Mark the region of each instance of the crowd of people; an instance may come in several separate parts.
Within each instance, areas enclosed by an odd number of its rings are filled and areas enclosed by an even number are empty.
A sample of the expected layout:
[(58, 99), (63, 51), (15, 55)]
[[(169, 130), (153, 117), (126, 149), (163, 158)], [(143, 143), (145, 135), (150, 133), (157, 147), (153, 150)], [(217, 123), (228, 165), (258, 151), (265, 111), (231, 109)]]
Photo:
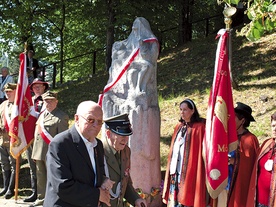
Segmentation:
[[(29, 84), (32, 95), (32, 99), (37, 118), (33, 142), (30, 144), (25, 152), (30, 169), (30, 175), (32, 194), (22, 200), (32, 206), (105, 206), (122, 206), (125, 201), (133, 205), (140, 207), (147, 207), (146, 201), (140, 197), (133, 187), (129, 171), (130, 167), (130, 149), (127, 145), (129, 137), (132, 133), (131, 125), (127, 114), (111, 117), (104, 121), (102, 109), (98, 104), (92, 101), (87, 101), (81, 102), (77, 108), (74, 118), (75, 122), (69, 130), (69, 116), (57, 107), (58, 103), (58, 94), (50, 90), (48, 83), (37, 78)], [(16, 160), (11, 156), (10, 149), (9, 125), (11, 118), (11, 112), (15, 96), (17, 83), (6, 83), (3, 88), (3, 93), (6, 98), (0, 105), (0, 113), (1, 117), (0, 124), (0, 159), (3, 177), (3, 188), (0, 192), (0, 196), (4, 196), (5, 199), (11, 199), (15, 194), (15, 168)], [(106, 140), (102, 141), (96, 137), (100, 131), (104, 122), (106, 127)]]
[[(46, 188), (46, 168), (45, 159), (48, 148), (49, 141), (57, 134), (67, 129), (69, 124), (69, 116), (57, 107), (58, 99), (57, 94), (49, 90), (48, 91), (49, 85), (48, 83), (35, 78), (29, 86), (33, 95), (32, 98), (33, 104), (37, 118), (37, 121), (35, 127), (35, 132), (33, 142), (28, 147), (26, 151), (26, 155), (30, 169), (30, 175), (32, 194), (28, 197), (24, 199), (24, 202), (32, 202), (31, 206), (37, 206), (43, 204)], [(15, 186), (15, 161), (10, 152), (10, 148), (9, 125), (11, 121), (11, 115), (17, 84), (8, 82), (3, 86), (3, 92), (7, 100), (3, 101), (0, 106), (0, 114), (1, 118), (0, 123), (0, 132), (1, 130), (0, 138), (1, 142), (0, 151), (0, 159), (3, 177), (3, 188), (0, 193), (0, 195), (8, 199), (14, 196), (15, 192), (14, 190)]]
[(276, 111), (271, 117), (271, 122), (272, 138), (268, 139), (260, 146), (257, 137), (247, 129), (254, 120), (251, 107), (238, 101), (235, 108), (234, 107), (236, 127), (238, 139), (238, 146), (235, 151), (229, 152), (228, 167), (228, 185), (219, 195), (217, 199), (212, 199), (208, 194), (205, 184), (206, 174), (202, 152), (202, 143), (205, 132), (205, 120), (200, 117), (195, 103), (190, 99), (186, 99), (180, 103), (180, 119), (176, 126), (172, 137), (165, 177), (162, 198), (163, 202), (169, 207), (202, 207), (206, 206), (219, 207), (276, 207), (276, 202), (275, 198), (276, 180)]
[[(35, 78), (28, 84), (33, 94), (32, 98), (37, 117), (33, 142), (26, 150), (26, 155), (30, 169), (30, 175), (32, 194), (23, 200), (33, 206), (43, 206), (47, 207), (60, 206), (105, 206), (119, 207), (124, 206), (125, 201), (136, 207), (147, 207), (147, 202), (141, 198), (134, 188), (130, 174), (130, 157), (131, 151), (128, 146), (129, 136), (133, 133), (128, 114), (120, 114), (103, 120), (103, 112), (101, 106), (92, 101), (84, 101), (79, 104), (74, 115), (74, 124), (69, 128), (69, 116), (58, 107), (58, 94), (50, 90), (47, 82)], [(229, 153), (228, 165), (229, 171), (228, 185), (219, 195), (217, 200), (210, 198), (206, 189), (206, 174), (202, 152), (206, 120), (201, 117), (193, 100), (185, 99), (180, 104), (180, 118), (174, 129), (169, 152), (162, 195), (162, 201), (169, 207), (202, 207), (206, 206), (229, 207), (275, 207), (276, 177), (276, 111), (271, 117), (272, 136), (260, 146), (257, 137), (248, 130), (250, 123), (255, 121), (251, 107), (238, 101), (235, 109), (236, 128), (238, 139), (238, 146), (236, 150)], [(11, 112), (15, 97), (15, 93), (17, 85), (9, 74), (8, 67), (2, 67), (0, 98), (0, 157), (3, 179), (3, 188), (0, 192), (0, 196), (10, 199), (14, 196), (15, 180), (15, 161), (10, 152), (9, 124), (11, 120)], [(105, 124), (105, 138), (101, 140), (96, 137)]]

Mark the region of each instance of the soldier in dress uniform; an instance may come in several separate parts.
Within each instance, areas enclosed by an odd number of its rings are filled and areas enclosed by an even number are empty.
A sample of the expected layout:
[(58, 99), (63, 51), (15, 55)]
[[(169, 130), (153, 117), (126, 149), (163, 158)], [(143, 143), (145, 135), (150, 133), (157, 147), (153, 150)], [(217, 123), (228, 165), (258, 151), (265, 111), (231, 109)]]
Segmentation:
[[(39, 117), (40, 113), (44, 110), (43, 105), (43, 103), (42, 94), (46, 92), (49, 87), (49, 85), (48, 83), (43, 81), (36, 77), (30, 86), (31, 91), (34, 93), (33, 98), (32, 96), (33, 103), (36, 113), (37, 117)], [(26, 154), (27, 158), (30, 168), (31, 183), (32, 193), (31, 195), (23, 200), (25, 202), (32, 202), (36, 201), (37, 197), (37, 184), (36, 167), (36, 163), (31, 159), (33, 147), (33, 144), (31, 144), (26, 151)]]
[(9, 130), (9, 124), (11, 121), (11, 117), (12, 107), (14, 102), (17, 84), (11, 83), (7, 83), (4, 87), (4, 92), (5, 90), (7, 100), (4, 101), (0, 106), (0, 117), (1, 115), (0, 124), (0, 158), (2, 170), (3, 178), (3, 183), (4, 187), (3, 188), (0, 192), (0, 196), (4, 195), (6, 199), (9, 199), (14, 196), (15, 180), (15, 175), (16, 161), (12, 156), (10, 153), (10, 138), (8, 134)]
[(34, 141), (32, 153), (32, 159), (35, 160), (36, 164), (37, 186), (37, 190), (38, 198), (32, 206), (36, 206), (43, 205), (46, 189), (47, 174), (46, 167), (46, 154), (48, 149), (48, 145), (55, 135), (68, 129), (69, 116), (57, 107), (58, 101), (57, 97), (57, 93), (48, 91), (41, 95), (42, 96), (45, 108), (45, 109), (41, 114), (37, 120), (36, 125)]
[(35, 94), (32, 97), (33, 102), (35, 110), (39, 116), (40, 111), (41, 112), (43, 104), (42, 94), (46, 92), (48, 90), (49, 86), (49, 84), (48, 83), (43, 81), (38, 78), (36, 78), (30, 86), (31, 91)]
[[(114, 116), (109, 118), (104, 121), (106, 129), (105, 134), (105, 138), (103, 141), (106, 162), (105, 169), (106, 176), (111, 180), (115, 182), (111, 190), (109, 190), (111, 198), (111, 207), (123, 207), (123, 199), (125, 198), (127, 202), (134, 206), (141, 207), (146, 207), (147, 205), (145, 200), (141, 198), (134, 188), (132, 182), (130, 175), (130, 149), (127, 145), (128, 143), (129, 137), (132, 133), (131, 125), (127, 114), (121, 114), (123, 115)], [(103, 206), (106, 207), (105, 203)]]

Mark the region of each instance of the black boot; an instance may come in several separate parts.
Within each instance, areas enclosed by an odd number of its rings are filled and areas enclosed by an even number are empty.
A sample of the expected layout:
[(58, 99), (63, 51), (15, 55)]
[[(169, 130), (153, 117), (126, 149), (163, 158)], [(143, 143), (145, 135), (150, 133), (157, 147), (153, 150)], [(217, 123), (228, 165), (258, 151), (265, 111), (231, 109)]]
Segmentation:
[(8, 171), (4, 171), (3, 174), (3, 188), (0, 192), (0, 196), (6, 195), (4, 194), (7, 192), (10, 180), (11, 172), (9, 169)]
[(15, 183), (15, 172), (12, 172), (10, 178), (10, 180), (7, 192), (6, 191), (5, 198), (8, 199), (9, 199), (14, 196), (15, 192), (14, 193)]
[(23, 200), (25, 202), (32, 202), (36, 201), (37, 197), (37, 181), (36, 177), (32, 176), (31, 175), (31, 180), (32, 194), (28, 197)]

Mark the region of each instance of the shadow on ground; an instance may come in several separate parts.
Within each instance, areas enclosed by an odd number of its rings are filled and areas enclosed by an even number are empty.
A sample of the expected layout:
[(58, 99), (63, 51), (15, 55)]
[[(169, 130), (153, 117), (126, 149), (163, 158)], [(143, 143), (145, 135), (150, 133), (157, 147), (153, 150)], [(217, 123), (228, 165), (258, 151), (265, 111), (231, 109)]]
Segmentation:
[[(32, 191), (31, 190), (31, 185), (30, 176), (29, 167), (28, 163), (26, 159), (22, 159), (21, 162), (19, 175), (18, 190), (18, 196), (23, 197), (25, 197), (31, 195)], [(3, 186), (3, 181), (2, 170), (0, 173), (0, 187), (2, 190)]]

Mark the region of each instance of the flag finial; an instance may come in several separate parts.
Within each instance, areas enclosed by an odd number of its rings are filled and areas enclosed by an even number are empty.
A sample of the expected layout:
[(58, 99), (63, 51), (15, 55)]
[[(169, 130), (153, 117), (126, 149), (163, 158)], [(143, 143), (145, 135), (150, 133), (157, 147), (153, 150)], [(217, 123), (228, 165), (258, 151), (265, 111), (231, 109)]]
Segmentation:
[(231, 24), (232, 24), (232, 20), (231, 17), (236, 13), (237, 9), (234, 7), (226, 7), (223, 12), (224, 18), (224, 22), (226, 25), (226, 30), (230, 30)]

